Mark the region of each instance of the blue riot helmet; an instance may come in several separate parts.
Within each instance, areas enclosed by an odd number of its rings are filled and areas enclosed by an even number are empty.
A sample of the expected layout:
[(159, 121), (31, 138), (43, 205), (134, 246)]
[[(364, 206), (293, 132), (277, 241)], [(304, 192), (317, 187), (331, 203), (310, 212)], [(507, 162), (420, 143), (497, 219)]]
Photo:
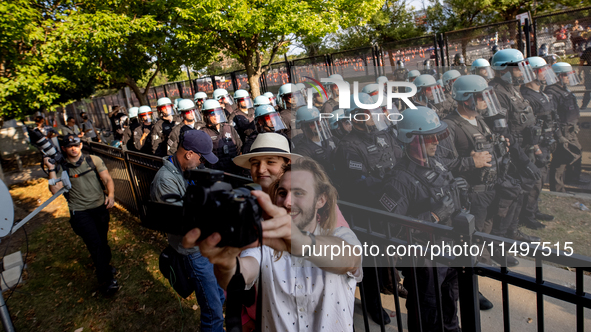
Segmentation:
[(227, 104), (232, 105), (234, 104), (234, 99), (233, 101), (232, 95), (231, 97), (226, 89), (215, 89), (213, 93), (213, 99), (219, 102), (222, 101)]
[(130, 119), (137, 118), (139, 109), (139, 107), (130, 107), (128, 111), (129, 117)]
[(412, 83), (417, 77), (421, 75), (420, 71), (418, 70), (411, 70), (408, 74), (408, 81)]
[[(286, 127), (279, 113), (276, 112), (274, 107), (269, 104), (264, 104), (255, 108), (255, 114), (254, 122), (258, 133), (273, 132), (278, 132), (286, 128)], [(263, 95), (258, 97), (264, 97)]]
[(489, 61), (485, 59), (481, 58), (477, 59), (472, 63), (470, 71), (472, 75), (479, 75), (486, 79), (487, 80), (493, 79), (494, 77), (494, 73), (491, 68)]
[(534, 81), (535, 76), (528, 62), (520, 51), (515, 49), (504, 49), (497, 52), (492, 59), (492, 68), (503, 81), (516, 86)]
[(296, 109), (302, 106), (306, 105), (306, 101), (300, 89), (298, 89), (296, 85), (291, 83), (288, 83), (281, 86), (277, 94), (277, 99), (280, 106), (284, 109), (293, 108), (291, 109)]
[(157, 110), (159, 114), (162, 118), (174, 115), (175, 114), (174, 109), (177, 107), (174, 107), (172, 102), (169, 98), (165, 97), (157, 99)]
[(153, 113), (151, 107), (149, 106), (144, 105), (139, 107), (138, 114), (139, 122), (143, 124), (148, 124), (152, 123), (153, 119)]
[(178, 104), (178, 110), (185, 120), (189, 122), (197, 121), (201, 121), (202, 120), (201, 115), (197, 108), (197, 107), (193, 101), (189, 99), (181, 99)]
[(527, 59), (536, 77), (536, 79), (540, 85), (550, 85), (554, 84), (558, 82), (558, 78), (550, 66), (546, 62), (543, 58), (535, 56)]
[(432, 75), (424, 74), (416, 78), (413, 83), (417, 88), (417, 92), (414, 98), (418, 101), (426, 104), (429, 102), (436, 105), (445, 101), (445, 97), (442, 89)]
[(559, 78), (559, 82), (564, 85), (574, 86), (580, 84), (580, 80), (570, 64), (563, 62), (558, 62), (551, 66), (553, 70)]
[(328, 123), (325, 119), (320, 116), (320, 111), (315, 107), (301, 106), (296, 112), (296, 128), (301, 129), (306, 137), (314, 142), (319, 143), (329, 140), (332, 136)]
[(259, 95), (261, 96), (257, 96), (254, 100), (254, 105), (256, 111), (256, 107), (263, 105), (271, 105), (269, 98), (263, 95)]
[(345, 109), (338, 109), (330, 113), (333, 115), (328, 120), (329, 127), (332, 132), (334, 136), (338, 137), (340, 139), (346, 135), (352, 130), (352, 126), (351, 122), (348, 117), (345, 117)]
[(266, 92), (262, 95), (268, 98), (272, 106), (277, 106), (277, 102), (275, 97), (272, 92)]
[(216, 125), (227, 122), (227, 119), (225, 115), (225, 112), (222, 107), (218, 101), (213, 99), (209, 99), (204, 102), (202, 107), (202, 111), (205, 123), (209, 125)]
[(442, 75), (442, 81), (443, 85), (442, 86), (447, 90), (445, 91), (451, 92), (453, 83), (455, 82), (455, 80), (461, 76), (460, 72), (452, 69), (446, 72)]
[(478, 113), (485, 118), (495, 119), (494, 127), (506, 128), (506, 122), (504, 112), (499, 103), (494, 89), (488, 85), (487, 81), (482, 77), (478, 75), (467, 75), (457, 79), (453, 86), (452, 93), (452, 98), (457, 101), (459, 110), (461, 108)]
[(439, 143), (449, 136), (449, 132), (446, 123), (441, 121), (434, 110), (423, 106), (417, 106), (417, 109), (408, 109), (404, 111), (404, 118), (398, 122), (398, 134), (397, 139), (404, 144), (404, 151), (411, 161), (423, 167), (432, 167), (432, 158), (435, 157)]
[(240, 89), (239, 89), (235, 91), (234, 95), (234, 99), (240, 108), (244, 108), (248, 109), (253, 107), (253, 102), (249, 94), (246, 90)]

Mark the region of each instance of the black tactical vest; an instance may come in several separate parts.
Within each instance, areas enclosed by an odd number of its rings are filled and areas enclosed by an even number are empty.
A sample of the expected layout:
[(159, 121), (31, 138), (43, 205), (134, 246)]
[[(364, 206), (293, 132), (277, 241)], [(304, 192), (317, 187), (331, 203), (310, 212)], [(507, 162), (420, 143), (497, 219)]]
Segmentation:
[(213, 169), (228, 171), (235, 168), (235, 164), (233, 163), (232, 159), (237, 156), (237, 147), (235, 138), (232, 132), (232, 126), (226, 123), (223, 123), (219, 132), (216, 130), (209, 127), (201, 129), (209, 134), (212, 139), (213, 147), (213, 153), (217, 156), (219, 160), (216, 164), (212, 165)]
[(298, 141), (296, 146), (293, 152), (300, 155), (311, 158), (320, 164), (329, 175), (333, 173), (334, 169), (333, 160), (334, 152), (338, 143), (332, 137), (328, 140), (324, 140), (321, 145), (319, 145), (312, 141), (308, 137), (304, 137), (304, 138)]
[(555, 117), (555, 104), (552, 96), (542, 92), (535, 91), (524, 86), (522, 86), (521, 90), (523, 97), (529, 101), (534, 111), (537, 121), (537, 126), (539, 127), (540, 135), (537, 143), (541, 147), (553, 147), (556, 142), (554, 138), (554, 131), (558, 128)]
[[(503, 162), (503, 157), (507, 156), (505, 145), (499, 142), (500, 138), (492, 132), (481, 117), (477, 117), (478, 127), (471, 124), (456, 112), (451, 114), (446, 118), (452, 121), (466, 136), (470, 145), (469, 151), (482, 152), (487, 151), (492, 155), (492, 159), (489, 163), (492, 167), (484, 167), (472, 170), (466, 175), (466, 179), (471, 186), (479, 185), (483, 184), (488, 186), (495, 183), (499, 175), (499, 167)], [(456, 131), (456, 135), (461, 134)]]
[(526, 128), (534, 126), (536, 123), (536, 119), (532, 108), (527, 100), (523, 98), (519, 92), (511, 85), (507, 84), (502, 84), (496, 79), (489, 84), (494, 87), (495, 93), (500, 96), (499, 101), (501, 103), (501, 107), (507, 109), (507, 124), (508, 122), (510, 132), (520, 145), (521, 146), (523, 142), (524, 135)]
[(561, 123), (576, 124), (580, 116), (580, 110), (575, 96), (568, 88), (564, 87), (557, 83), (549, 86), (545, 88), (545, 93), (549, 94), (556, 98), (557, 110), (559, 118)]
[[(391, 170), (396, 163), (397, 157), (403, 156), (400, 148), (388, 133), (381, 131), (373, 133), (368, 133), (360, 132), (355, 129), (347, 137), (354, 138), (351, 134), (355, 133), (356, 139), (350, 140), (356, 151), (361, 157), (370, 174), (376, 177), (383, 178), (387, 171)], [(366, 139), (359, 139), (363, 137)]]

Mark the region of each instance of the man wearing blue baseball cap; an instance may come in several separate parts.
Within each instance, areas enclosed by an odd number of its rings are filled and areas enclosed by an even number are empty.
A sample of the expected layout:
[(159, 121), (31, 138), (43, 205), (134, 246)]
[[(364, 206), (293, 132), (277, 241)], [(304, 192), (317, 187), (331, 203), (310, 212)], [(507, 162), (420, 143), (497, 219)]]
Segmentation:
[[(173, 255), (182, 262), (182, 271), (174, 270), (177, 284), (183, 277), (178, 274), (183, 273), (188, 281), (188, 287), (194, 289), (198, 303), (201, 309), (201, 331), (223, 331), (223, 305), (225, 298), (223, 289), (218, 285), (217, 280), (213, 272), (213, 266), (208, 259), (202, 256), (198, 247), (185, 249), (181, 244), (182, 236), (168, 234), (169, 248), (165, 249), (166, 255)], [(192, 170), (202, 164), (203, 159), (212, 164), (218, 163), (218, 158), (212, 153), (213, 145), (210, 135), (200, 130), (187, 130), (180, 136), (178, 149), (175, 154), (163, 158), (164, 164), (157, 173), (151, 185), (150, 193), (152, 201), (165, 202), (162, 196), (171, 194), (184, 196), (189, 183), (183, 176), (185, 171)], [(182, 206), (182, 200), (172, 204)]]

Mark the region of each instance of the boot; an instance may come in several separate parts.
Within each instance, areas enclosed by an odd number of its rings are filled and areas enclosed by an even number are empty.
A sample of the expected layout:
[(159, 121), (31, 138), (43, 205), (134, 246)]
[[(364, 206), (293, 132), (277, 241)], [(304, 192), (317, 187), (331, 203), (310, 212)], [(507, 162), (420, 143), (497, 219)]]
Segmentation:
[(531, 243), (532, 242), (540, 242), (541, 240), (539, 237), (525, 234), (520, 231), (521, 230), (515, 230), (517, 231), (509, 232), (507, 235), (508, 238), (519, 241)]

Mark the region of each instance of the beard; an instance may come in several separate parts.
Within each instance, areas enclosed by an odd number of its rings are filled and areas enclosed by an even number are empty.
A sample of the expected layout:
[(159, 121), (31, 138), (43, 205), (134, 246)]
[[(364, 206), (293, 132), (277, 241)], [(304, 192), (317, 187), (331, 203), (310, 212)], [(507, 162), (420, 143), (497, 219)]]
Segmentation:
[[(315, 221), (316, 212), (313, 206), (312, 206), (307, 209), (295, 209), (296, 211), (299, 211), (298, 219), (300, 220), (296, 221), (296, 226), (301, 230), (302, 230), (309, 225), (314, 221)], [(294, 208), (292, 207), (291, 211), (293, 214), (294, 210)]]

